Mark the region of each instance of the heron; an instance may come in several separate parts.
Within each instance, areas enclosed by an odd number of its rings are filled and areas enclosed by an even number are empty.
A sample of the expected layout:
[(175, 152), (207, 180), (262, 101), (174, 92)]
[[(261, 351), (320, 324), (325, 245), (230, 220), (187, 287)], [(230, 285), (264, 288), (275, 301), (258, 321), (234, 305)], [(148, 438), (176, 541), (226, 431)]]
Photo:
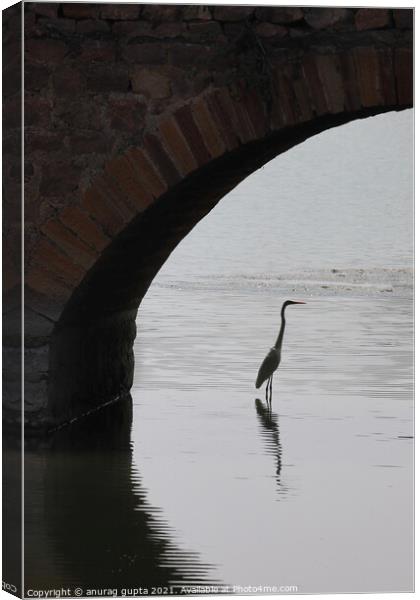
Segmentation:
[(271, 408), (272, 390), (272, 381), (274, 372), (276, 371), (280, 363), (281, 357), (281, 351), (285, 328), (286, 321), (285, 320), (285, 310), (289, 305), (298, 304), (306, 304), (304, 301), (298, 301), (286, 300), (283, 304), (281, 311), (281, 327), (276, 341), (273, 347), (269, 351), (262, 363), (258, 372), (256, 383), (256, 389), (260, 388), (263, 382), (267, 380), (266, 391), (266, 402)]

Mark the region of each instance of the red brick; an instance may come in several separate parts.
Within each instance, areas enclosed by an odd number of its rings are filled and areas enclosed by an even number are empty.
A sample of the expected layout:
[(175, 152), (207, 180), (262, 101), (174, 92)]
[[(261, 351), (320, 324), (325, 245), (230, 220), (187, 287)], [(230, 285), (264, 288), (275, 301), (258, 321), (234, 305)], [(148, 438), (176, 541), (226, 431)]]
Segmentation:
[(398, 104), (401, 106), (412, 106), (413, 102), (413, 54), (411, 49), (407, 48), (397, 48), (395, 51), (395, 71), (397, 83)]
[(118, 182), (107, 172), (103, 172), (95, 181), (95, 186), (109, 200), (121, 216), (125, 225), (130, 222), (137, 213), (137, 210), (135, 206), (124, 193), (118, 184)]
[(236, 116), (234, 113), (235, 109), (229, 94), (224, 90), (220, 89), (207, 96), (207, 102), (213, 119), (216, 124), (218, 130), (223, 138), (225, 145), (228, 150), (232, 150), (239, 147), (241, 138), (238, 130), (239, 128), (237, 122)]
[(47, 39), (30, 39), (25, 42), (25, 55), (28, 60), (32, 62), (36, 62), (44, 64), (59, 64), (68, 52), (69, 50), (65, 43), (59, 40)]
[(349, 52), (346, 52), (339, 55), (339, 59), (341, 64), (341, 70), (343, 79), (344, 97), (345, 106), (346, 110), (355, 111), (361, 109), (361, 100), (356, 68), (353, 55)]
[(31, 259), (31, 264), (52, 273), (63, 282), (66, 286), (79, 284), (85, 273), (85, 269), (77, 265), (68, 257), (64, 254), (54, 245), (45, 238), (42, 238), (37, 245)]
[(296, 113), (297, 105), (297, 100), (287, 75), (287, 69), (286, 72), (284, 64), (281, 69), (277, 70), (273, 76), (273, 82), (275, 91), (274, 104), (274, 109), (272, 112), (272, 122), (271, 127), (274, 129), (278, 129), (295, 125), (296, 121), (299, 120)]
[(358, 31), (373, 29), (379, 29), (390, 26), (390, 11), (386, 9), (364, 8), (358, 10), (355, 17), (355, 24)]
[(185, 175), (196, 169), (198, 165), (188, 145), (177, 124), (176, 120), (172, 115), (159, 123), (159, 130), (161, 134), (161, 138), (174, 162), (177, 166), (179, 171)]
[(42, 225), (41, 231), (70, 257), (79, 265), (87, 269), (90, 268), (95, 261), (98, 255), (97, 252), (88, 246), (71, 231), (65, 227), (61, 222), (54, 219), (51, 219)]
[(127, 157), (120, 156), (108, 163), (105, 167), (105, 171), (116, 181), (117, 185), (126, 196), (133, 207), (138, 211), (144, 211), (153, 200), (153, 196), (145, 186), (141, 182)]
[(104, 233), (90, 218), (81, 208), (75, 205), (71, 205), (63, 209), (59, 215), (61, 222), (70, 229), (89, 246), (100, 252), (107, 246), (110, 240)]
[(202, 135), (202, 138), (210, 154), (213, 158), (218, 157), (226, 151), (226, 147), (216, 125), (207, 103), (202, 98), (198, 98), (192, 105), (192, 110), (193, 116), (198, 128)]
[(68, 17), (76, 19), (86, 19), (95, 18), (98, 14), (98, 5), (93, 3), (86, 2), (80, 3), (66, 2), (62, 4), (63, 14)]
[(205, 145), (200, 132), (193, 118), (190, 106), (183, 106), (175, 112), (175, 117), (179, 127), (193, 154), (198, 165), (200, 166), (207, 163), (210, 159), (210, 155)]
[(127, 157), (137, 175), (137, 177), (143, 186), (156, 198), (163, 194), (167, 189), (167, 185), (162, 179), (150, 160), (147, 157), (144, 151), (138, 148), (131, 148), (127, 153)]
[(295, 105), (295, 109), (289, 107), (292, 118), (296, 122), (305, 122), (309, 120), (313, 117), (314, 112), (310, 94), (308, 90), (307, 83), (303, 73), (302, 67), (300, 63), (293, 63), (287, 67), (285, 66), (282, 70), (286, 70), (289, 88), (291, 93), (288, 98), (294, 98), (293, 104)]
[(100, 14), (101, 18), (112, 20), (134, 20), (139, 18), (140, 12), (140, 4), (123, 4), (109, 3), (101, 6), (100, 10)]
[[(105, 192), (101, 190), (98, 184), (99, 177), (92, 187), (86, 191), (82, 199), (82, 206), (93, 218), (99, 225), (101, 231), (104, 231), (107, 236), (111, 237), (119, 233), (126, 222)], [(100, 239), (95, 247), (104, 243)], [(89, 229), (85, 235), (89, 234)]]
[(378, 50), (379, 67), (380, 73), (381, 87), (385, 105), (392, 106), (397, 104), (397, 95), (394, 62), (393, 51), (389, 48), (385, 48)]
[(266, 107), (260, 96), (255, 89), (248, 89), (244, 97), (243, 106), (246, 110), (249, 120), (255, 133), (255, 138), (263, 138), (269, 131), (269, 125), (267, 111)]
[(342, 77), (340, 71), (340, 64), (336, 55), (317, 55), (316, 60), (319, 76), (324, 90), (324, 94), (326, 99), (329, 112), (335, 114), (343, 111), (345, 104), (345, 97)]
[(144, 139), (144, 144), (146, 152), (152, 161), (154, 165), (169, 188), (178, 183), (181, 178), (181, 176), (170, 157), (162, 146), (160, 141), (154, 134), (147, 134)]
[[(31, 265), (27, 270), (25, 276), (25, 282), (29, 289), (38, 292), (42, 297), (35, 300), (32, 298), (28, 300), (28, 305), (36, 310), (38, 310), (54, 319), (58, 318), (61, 311), (58, 305), (51, 313), (51, 300), (59, 301), (62, 307), (73, 291), (73, 287), (70, 283), (66, 283), (58, 279), (54, 274), (39, 266), (35, 265)], [(25, 292), (25, 300), (32, 294)]]
[(306, 54), (302, 62), (304, 76), (308, 89), (310, 92), (312, 102), (316, 115), (319, 116), (326, 114), (328, 111), (327, 102), (318, 71), (316, 61), (314, 55)]
[(383, 105), (384, 101), (382, 96), (381, 83), (379, 69), (379, 64), (377, 52), (374, 48), (366, 47), (362, 47), (353, 49), (353, 54), (355, 62), (362, 105), (365, 107), (369, 107)]

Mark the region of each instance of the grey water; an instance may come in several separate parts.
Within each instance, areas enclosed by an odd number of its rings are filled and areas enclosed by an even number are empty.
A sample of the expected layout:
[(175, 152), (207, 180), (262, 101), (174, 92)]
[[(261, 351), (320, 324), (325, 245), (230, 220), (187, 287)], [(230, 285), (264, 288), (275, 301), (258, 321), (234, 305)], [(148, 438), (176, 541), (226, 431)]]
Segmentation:
[[(28, 573), (34, 586), (68, 585), (94, 588), (156, 586), (163, 593), (178, 585), (216, 585), (232, 592), (392, 592), (413, 590), (413, 159), (412, 110), (355, 122), (320, 134), (271, 161), (232, 191), (177, 247), (152, 284), (138, 311), (133, 405), (124, 417), (104, 416), (104, 438), (87, 432), (84, 443), (71, 438), (53, 453), (29, 451), (25, 461), (33, 500), (26, 520)], [(304, 300), (307, 304), (288, 307), (281, 365), (274, 377), (272, 414), (267, 411), (263, 389), (253, 387), (258, 367), (279, 331), (281, 305), (286, 298)]]

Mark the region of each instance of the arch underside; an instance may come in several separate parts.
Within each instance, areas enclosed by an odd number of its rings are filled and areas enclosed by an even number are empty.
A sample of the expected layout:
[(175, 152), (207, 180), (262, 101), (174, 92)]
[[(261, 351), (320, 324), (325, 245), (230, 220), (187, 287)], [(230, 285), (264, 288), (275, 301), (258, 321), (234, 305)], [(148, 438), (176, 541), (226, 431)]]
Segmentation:
[(312, 136), (332, 127), (340, 126), (352, 120), (369, 117), (400, 108), (394, 106), (363, 109), (352, 114), (328, 115), (277, 133), (263, 140), (251, 142), (203, 167), (181, 181), (135, 218), (113, 241), (73, 293), (55, 327), (51, 343), (49, 403), (47, 408), (49, 427), (68, 421), (114, 399), (125, 397), (131, 388), (134, 369), (133, 343), (136, 336), (136, 318), (138, 308), (154, 277), (176, 246), (203, 217), (231, 190), (250, 174), (278, 155)]

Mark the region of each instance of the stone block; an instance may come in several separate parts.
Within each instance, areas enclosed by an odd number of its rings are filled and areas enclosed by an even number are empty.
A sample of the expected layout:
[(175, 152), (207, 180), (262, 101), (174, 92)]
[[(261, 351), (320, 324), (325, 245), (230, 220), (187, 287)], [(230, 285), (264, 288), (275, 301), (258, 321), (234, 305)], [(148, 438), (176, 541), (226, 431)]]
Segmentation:
[(134, 20), (139, 18), (141, 8), (141, 4), (129, 4), (111, 3), (109, 4), (100, 5), (100, 14), (101, 18), (105, 19), (114, 20)]
[(86, 77), (88, 90), (96, 93), (119, 92), (128, 92), (130, 81), (127, 67), (122, 64), (115, 63), (112, 65), (97, 64), (87, 72)]
[(76, 29), (77, 33), (82, 34), (87, 34), (106, 33), (110, 31), (110, 26), (108, 22), (103, 20), (97, 19), (84, 19), (76, 22)]
[(225, 6), (217, 5), (213, 7), (213, 15), (214, 19), (219, 21), (226, 22), (233, 22), (245, 20), (253, 14), (256, 8), (252, 6)]
[(154, 4), (146, 4), (142, 6), (142, 11), (141, 15), (143, 19), (156, 22), (175, 21), (180, 19), (182, 14), (182, 7), (178, 5), (172, 5), (168, 4), (164, 5)]
[(271, 23), (286, 24), (295, 23), (301, 21), (303, 18), (303, 12), (301, 8), (297, 7), (262, 7), (256, 9), (256, 16), (258, 20), (262, 21), (266, 21)]
[(116, 57), (116, 48), (114, 43), (112, 42), (100, 40), (88, 40), (82, 44), (79, 57), (81, 61), (94, 63), (95, 62), (103, 62), (112, 63)]
[(414, 10), (409, 8), (405, 9), (394, 9), (392, 12), (395, 24), (397, 28), (402, 29), (413, 29), (413, 24)]
[(207, 5), (184, 5), (183, 8), (182, 18), (187, 21), (189, 20), (208, 21), (212, 20), (212, 15), (210, 11), (210, 7)]
[(357, 10), (355, 17), (355, 25), (357, 30), (360, 31), (374, 29), (379, 29), (384, 28), (389, 26), (391, 22), (390, 10), (386, 9), (365, 8)]
[(129, 44), (123, 48), (123, 57), (129, 62), (152, 65), (157, 65), (166, 63), (167, 59), (167, 54), (165, 46), (157, 42), (155, 43), (135, 43)]
[(51, 71), (47, 66), (41, 65), (25, 63), (25, 69), (24, 82), (26, 91), (39, 91), (47, 88)]
[(74, 19), (60, 18), (42, 18), (38, 20), (38, 27), (44, 32), (61, 32), (67, 34), (75, 32), (76, 27), (76, 23)]
[(42, 2), (44, 3), (35, 3), (33, 4), (29, 3), (28, 5), (37, 15), (41, 15), (45, 17), (52, 18), (57, 17), (59, 4), (57, 3)]
[(288, 29), (284, 26), (266, 22), (261, 22), (263, 23), (258, 23), (255, 30), (258, 35), (265, 38), (269, 38), (276, 37), (280, 39), (284, 37), (288, 34)]
[(304, 19), (308, 25), (314, 29), (318, 30), (330, 28), (334, 29), (338, 27), (342, 24), (350, 21), (353, 17), (353, 13), (351, 9), (341, 8), (309, 8), (304, 10)]
[(54, 73), (53, 78), (53, 86), (58, 94), (66, 96), (68, 94), (72, 94), (80, 92), (85, 88), (86, 84), (84, 76), (80, 69), (78, 69), (68, 66), (63, 66)]
[(59, 64), (68, 53), (69, 49), (63, 41), (54, 39), (30, 39), (25, 42), (25, 56), (28, 61), (33, 62), (37, 62), (43, 64), (50, 64), (54, 65)]
[(112, 25), (112, 30), (113, 34), (120, 36), (126, 36), (127, 38), (134, 37), (140, 37), (153, 35), (152, 34), (153, 25), (149, 21), (137, 20), (135, 21), (115, 21)]
[[(127, 93), (126, 97), (109, 97), (107, 105), (107, 118), (112, 129), (134, 133), (139, 132), (142, 128), (147, 106), (144, 102), (135, 95)], [(137, 91), (133, 85), (133, 91)]]
[(109, 149), (109, 139), (103, 134), (97, 131), (78, 131), (80, 132), (71, 133), (68, 137), (68, 142), (71, 152), (75, 155), (79, 156), (85, 154), (106, 154)]
[(89, 19), (96, 18), (98, 14), (99, 5), (98, 4), (86, 2), (80, 3), (66, 2), (62, 4), (62, 8), (64, 16), (69, 17), (75, 19)]
[(156, 99), (168, 98), (171, 94), (171, 90), (170, 79), (164, 73), (164, 71), (155, 68), (139, 67), (135, 67), (131, 69), (130, 76), (133, 91), (144, 95), (149, 98), (158, 98)]

